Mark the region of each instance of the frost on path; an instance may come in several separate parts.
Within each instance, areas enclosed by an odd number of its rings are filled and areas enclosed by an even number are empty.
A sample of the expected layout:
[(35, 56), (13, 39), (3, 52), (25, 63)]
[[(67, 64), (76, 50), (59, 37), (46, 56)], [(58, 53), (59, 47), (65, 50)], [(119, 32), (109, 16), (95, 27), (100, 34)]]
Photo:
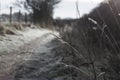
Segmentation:
[[(28, 32), (20, 33), (24, 36), (21, 36), (21, 37), (23, 41), (15, 41), (19, 43), (21, 44), (18, 45), (20, 46), (18, 50), (14, 51), (10, 54), (8, 54), (4, 56), (0, 56), (0, 63), (1, 61), (0, 70), (0, 80), (76, 80), (71, 76), (75, 76), (75, 79), (77, 75), (76, 76), (72, 74), (75, 74), (74, 69), (67, 67), (63, 64), (60, 64), (63, 58), (61, 54), (57, 54), (55, 51), (55, 48), (59, 46), (60, 44), (57, 40), (53, 40), (55, 39), (55, 36), (51, 35), (50, 33), (54, 34), (58, 36), (60, 35), (56, 32), (54, 32), (47, 30), (31, 30), (31, 28)], [(13, 40), (12, 41), (13, 35), (11, 39), (11, 44)], [(24, 40), (24, 43), (21, 43), (19, 42), (23, 42)], [(78, 80), (80, 80), (81, 79), (76, 79)], [(15, 36), (14, 38), (16, 38)], [(14, 45), (13, 47), (15, 47)], [(24, 46), (21, 46), (22, 45)]]
[(29, 52), (33, 53), (28, 56), (24, 56), (24, 60), (23, 58), (24, 62), (20, 65), (19, 65), (15, 71), (16, 71), (15, 76), (14, 74), (15, 80), (50, 80), (50, 78), (57, 78), (58, 73), (57, 75), (56, 73), (58, 70), (62, 70), (61, 65), (58, 65), (59, 61), (61, 61), (62, 57), (58, 55), (54, 55), (56, 54), (52, 52), (52, 49), (58, 46), (57, 42), (51, 42), (55, 37), (53, 35), (49, 34), (45, 34), (45, 35), (37, 39), (32, 46), (35, 46), (31, 49), (24, 52), (28, 53), (26, 52), (30, 53)]
[(44, 29), (32, 29), (28, 28), (24, 31), (17, 31), (18, 35), (6, 35), (5, 37), (1, 36), (0, 37), (0, 55), (2, 55), (4, 53), (8, 53), (14, 50), (17, 50), (19, 47), (20, 46), (24, 45), (25, 43), (29, 43), (30, 41), (35, 39), (44, 35), (45, 34), (53, 32), (52, 31)]
[(58, 35), (58, 33), (56, 32), (44, 29), (27, 29), (26, 31), (22, 32), (19, 31), (18, 33), (22, 35), (17, 36), (19, 35), (14, 36), (16, 35), (10, 36), (11, 35), (6, 35), (6, 37), (1, 37), (2, 39), (0, 42), (0, 50), (1, 48), (0, 57), (0, 80), (13, 80), (13, 75), (15, 71), (15, 69), (16, 67), (29, 59), (33, 53), (36, 53), (40, 51), (40, 52), (49, 51), (49, 50), (45, 48), (45, 45), (55, 38), (54, 36), (48, 34), (51, 33)]
[(71, 72), (72, 74), (72, 69), (66, 67), (62, 64), (59, 63), (62, 61), (62, 55), (60, 54), (55, 53), (53, 50), (60, 45), (58, 41), (54, 40), (55, 41), (52, 41), (55, 37), (50, 34), (46, 34), (48, 35), (44, 35), (42, 38), (38, 38), (34, 43), (32, 46), (34, 46), (33, 48), (29, 50), (29, 49), (26, 51), (24, 52), (31, 52), (31, 55), (27, 56), (24, 56), (23, 63), (19, 65), (18, 66), (15, 70), (14, 79), (15, 80), (73, 80), (72, 77)]

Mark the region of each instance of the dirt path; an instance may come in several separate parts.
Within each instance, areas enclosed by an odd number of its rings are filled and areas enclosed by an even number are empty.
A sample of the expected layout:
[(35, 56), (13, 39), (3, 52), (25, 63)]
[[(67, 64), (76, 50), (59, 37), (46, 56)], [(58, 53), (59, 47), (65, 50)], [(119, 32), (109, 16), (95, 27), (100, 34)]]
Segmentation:
[[(51, 40), (55, 39), (54, 38), (54, 36), (50, 35), (47, 33), (45, 34), (44, 34), (40, 37), (36, 38), (38, 39), (33, 40), (28, 43), (23, 45), (24, 46), (19, 47), (19, 49), (11, 52), (9, 54), (1, 55), (0, 58), (0, 80), (14, 80), (14, 75), (19, 73), (20, 72), (16, 73), (14, 72), (16, 72), (15, 69), (17, 69), (18, 66), (23, 65), (23, 64), (32, 60), (33, 61), (39, 60), (41, 54), (44, 59), (44, 56), (48, 56), (46, 57), (47, 61), (48, 61), (52, 55), (51, 54), (49, 55), (50, 54), (46, 55), (45, 53), (50, 53), (51, 50), (54, 46), (55, 48), (55, 46), (51, 44)], [(32, 65), (35, 66), (37, 65)]]

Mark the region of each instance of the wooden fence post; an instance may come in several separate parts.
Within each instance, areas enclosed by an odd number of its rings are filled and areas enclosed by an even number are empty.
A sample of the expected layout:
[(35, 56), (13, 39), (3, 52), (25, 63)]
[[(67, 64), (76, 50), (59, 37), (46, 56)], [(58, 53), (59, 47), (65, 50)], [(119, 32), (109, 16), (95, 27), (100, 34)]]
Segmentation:
[(20, 25), (21, 19), (21, 11), (19, 9), (18, 18), (18, 22)]
[(12, 7), (10, 7), (10, 25), (12, 22)]
[(25, 24), (27, 25), (28, 20), (27, 15), (27, 13), (25, 13)]
[(1, 11), (1, 2), (0, 5), (0, 14), (1, 12), (0, 17), (0, 25), (2, 21), (1, 17), (2, 19), (1, 14), (2, 14)]

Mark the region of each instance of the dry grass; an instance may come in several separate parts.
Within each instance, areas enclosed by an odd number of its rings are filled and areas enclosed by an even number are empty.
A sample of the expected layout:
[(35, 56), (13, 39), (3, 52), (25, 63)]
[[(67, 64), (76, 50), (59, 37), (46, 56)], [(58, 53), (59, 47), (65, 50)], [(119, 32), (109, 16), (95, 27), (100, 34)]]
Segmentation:
[[(98, 9), (96, 9), (100, 19), (104, 22), (103, 25), (99, 25), (100, 21), (95, 20), (97, 19), (87, 17), (87, 20), (85, 20), (89, 22), (84, 22), (85, 24), (86, 25), (80, 24), (80, 21), (78, 21), (78, 24), (74, 25), (73, 31), (72, 29), (71, 32), (67, 31), (64, 31), (64, 29), (60, 29), (60, 33), (62, 37), (62, 40), (69, 44), (70, 46), (64, 44), (56, 50), (58, 52), (56, 53), (62, 54), (64, 58), (63, 59), (63, 63), (69, 65), (67, 66), (72, 65), (78, 68), (79, 69), (81, 69), (81, 65), (85, 63), (86, 63), (89, 65), (88, 67), (82, 66), (83, 67), (87, 70), (86, 71), (85, 73), (90, 73), (89, 77), (89, 80), (118, 80), (120, 79), (118, 71), (120, 70), (120, 64), (119, 66), (120, 59), (119, 55), (120, 55), (118, 50), (116, 49), (120, 49), (119, 44), (115, 38), (116, 35), (114, 33), (113, 34), (111, 29), (108, 34), (105, 30), (105, 28), (109, 29), (109, 23), (108, 25), (105, 21), (106, 20), (101, 14)], [(112, 28), (113, 29), (117, 27), (118, 27), (118, 30), (120, 26), (119, 23), (120, 21), (118, 20), (117, 20), (116, 14), (111, 10), (113, 10), (110, 4), (109, 6), (110, 10), (110, 14), (112, 14), (112, 19), (116, 21), (114, 22), (112, 22), (118, 26), (112, 25), (111, 24)], [(96, 29), (92, 29), (92, 26), (89, 24), (91, 23), (95, 25)], [(83, 55), (84, 56), (84, 60), (83, 58), (79, 58), (79, 55)], [(73, 48), (75, 48), (78, 52), (76, 52)], [(104, 41), (106, 42), (102, 42), (102, 40)], [(118, 36), (117, 36), (118, 38), (120, 37)], [(77, 56), (75, 55), (76, 53), (77, 55)], [(83, 61), (86, 60), (85, 62)], [(96, 16), (95, 14), (94, 16)], [(110, 32), (110, 36), (109, 34)], [(102, 34), (102, 38), (101, 36)], [(112, 35), (112, 39), (111, 37)], [(69, 47), (72, 46), (72, 48), (71, 47)], [(110, 46), (110, 50), (109, 48)], [(86, 80), (85, 78), (84, 80)], [(107, 45), (108, 44), (110, 45)], [(80, 78), (80, 75), (79, 76)], [(113, 78), (115, 79), (112, 79)]]
[(0, 35), (5, 36), (5, 34), (15, 35), (16, 34), (13, 29), (12, 31), (10, 28), (3, 26), (5, 25), (0, 25)]
[(31, 24), (27, 24), (21, 23), (22, 24), (16, 23), (11, 23), (13, 24), (7, 23), (3, 23), (1, 24), (0, 25), (0, 34), (1, 36), (5, 36), (7, 34), (12, 35), (16, 35), (16, 31), (19, 30), (19, 31), (23, 30), (27, 27), (31, 27), (32, 28)]

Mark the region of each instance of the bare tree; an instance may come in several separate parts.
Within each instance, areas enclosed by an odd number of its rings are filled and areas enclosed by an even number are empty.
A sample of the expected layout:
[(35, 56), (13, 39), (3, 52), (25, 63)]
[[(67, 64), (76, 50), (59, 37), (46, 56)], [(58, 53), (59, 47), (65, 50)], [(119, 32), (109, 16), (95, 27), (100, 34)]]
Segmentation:
[(52, 20), (53, 13), (53, 9), (56, 7), (54, 6), (60, 2), (60, 0), (26, 0), (27, 5), (32, 9), (33, 13), (33, 19), (35, 23), (44, 22), (46, 22), (50, 20), (51, 18)]

